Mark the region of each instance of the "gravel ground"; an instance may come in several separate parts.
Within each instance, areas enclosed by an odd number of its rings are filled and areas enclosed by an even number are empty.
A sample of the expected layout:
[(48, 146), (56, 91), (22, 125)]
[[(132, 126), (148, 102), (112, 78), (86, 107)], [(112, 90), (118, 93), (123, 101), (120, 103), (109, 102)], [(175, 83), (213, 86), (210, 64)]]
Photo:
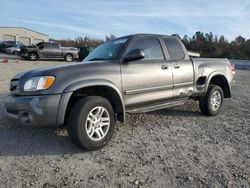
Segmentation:
[(3, 100), (7, 92), (9, 79), (17, 72), (37, 67), (55, 64), (55, 62), (40, 62), (36, 63), (26, 62), (18, 63), (0, 64), (1, 85), (0, 104), (0, 183), (1, 187), (128, 187), (250, 187), (250, 99), (250, 71), (237, 71), (236, 84), (233, 88), (233, 98), (225, 100), (224, 107), (220, 114), (215, 117), (207, 117), (200, 114), (197, 102), (189, 101), (183, 106), (158, 111), (144, 114), (127, 115), (127, 122), (117, 126), (115, 136), (107, 146), (101, 150), (93, 152), (86, 152), (79, 149), (72, 144), (67, 135), (67, 131), (62, 128), (58, 129), (29, 127), (19, 127), (6, 121), (3, 109)]

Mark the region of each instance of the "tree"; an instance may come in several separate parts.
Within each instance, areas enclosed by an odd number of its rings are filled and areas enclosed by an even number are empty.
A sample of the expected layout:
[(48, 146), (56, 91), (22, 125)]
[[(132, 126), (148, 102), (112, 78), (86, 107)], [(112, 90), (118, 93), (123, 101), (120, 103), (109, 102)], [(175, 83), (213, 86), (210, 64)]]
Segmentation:
[(108, 37), (106, 34), (105, 39), (106, 42), (112, 40), (116, 38), (117, 37), (113, 34), (110, 34)]
[(234, 41), (235, 41), (237, 45), (241, 45), (245, 43), (246, 41), (246, 39), (241, 36), (237, 36), (239, 37), (236, 37)]
[[(224, 58), (245, 59), (250, 59), (250, 39), (246, 39), (241, 36), (237, 36), (234, 40), (230, 42), (223, 36), (214, 35), (212, 32), (206, 33), (200, 32), (202, 31), (198, 31), (191, 37), (186, 35), (181, 39), (188, 50), (200, 53), (202, 57)], [(59, 43), (63, 46), (70, 47), (96, 47), (101, 44), (105, 41), (109, 41), (114, 39), (117, 37), (113, 34), (105, 36), (104, 40), (100, 39), (78, 36), (74, 40), (70, 39), (64, 39), (60, 40), (50, 39), (50, 41), (54, 41)], [(178, 36), (180, 35), (175, 35)]]

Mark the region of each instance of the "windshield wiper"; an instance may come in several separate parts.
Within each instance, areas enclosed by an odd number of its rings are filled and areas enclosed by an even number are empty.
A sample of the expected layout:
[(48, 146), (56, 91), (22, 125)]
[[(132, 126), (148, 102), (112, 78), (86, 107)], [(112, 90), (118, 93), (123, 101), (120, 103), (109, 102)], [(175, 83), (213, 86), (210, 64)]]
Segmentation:
[(92, 61), (103, 60), (107, 60), (103, 58), (93, 58), (87, 61)]

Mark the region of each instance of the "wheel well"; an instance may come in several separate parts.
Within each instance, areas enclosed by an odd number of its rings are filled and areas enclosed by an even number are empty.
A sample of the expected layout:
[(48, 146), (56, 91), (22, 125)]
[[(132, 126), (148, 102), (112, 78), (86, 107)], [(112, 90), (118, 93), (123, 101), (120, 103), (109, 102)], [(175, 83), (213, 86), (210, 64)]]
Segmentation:
[(225, 76), (221, 75), (217, 75), (215, 76), (211, 79), (209, 84), (212, 84), (217, 85), (221, 87), (224, 93), (224, 98), (229, 98), (231, 97), (231, 93), (229, 85), (227, 79), (226, 80)]
[(73, 58), (73, 54), (71, 53), (67, 53), (66, 52), (65, 57), (68, 55), (71, 55)]
[(32, 51), (27, 53), (31, 54), (33, 53), (37, 55), (37, 57), (39, 57), (38, 53), (36, 51)]
[(122, 102), (119, 95), (113, 88), (106, 86), (90, 86), (92, 87), (87, 87), (76, 90), (71, 96), (68, 103), (65, 115), (65, 119), (64, 122), (66, 122), (68, 117), (68, 115), (71, 109), (77, 101), (87, 96), (101, 96), (107, 99), (111, 104), (116, 114), (116, 119), (123, 122), (124, 120), (124, 111)]
[(196, 85), (204, 85), (206, 81), (206, 76), (202, 76), (200, 77), (199, 77), (196, 83)]

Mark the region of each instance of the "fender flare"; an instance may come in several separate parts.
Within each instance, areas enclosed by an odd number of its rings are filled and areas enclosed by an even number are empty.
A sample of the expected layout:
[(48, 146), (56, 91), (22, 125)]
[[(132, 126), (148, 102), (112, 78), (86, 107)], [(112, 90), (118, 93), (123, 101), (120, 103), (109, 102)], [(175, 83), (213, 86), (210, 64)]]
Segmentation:
[(227, 77), (223, 72), (219, 71), (215, 71), (211, 73), (207, 76), (205, 91), (204, 89), (204, 96), (206, 94), (208, 90), (209, 84), (211, 80), (214, 76), (221, 76), (225, 77), (226, 80), (229, 87), (230, 92), (231, 94), (231, 88), (229, 84), (228, 78)]
[(40, 56), (39, 52), (35, 50), (32, 50), (26, 53), (30, 54), (33, 53), (37, 54), (38, 58), (40, 58)]
[(63, 91), (59, 105), (58, 109), (57, 122), (58, 125), (62, 125), (64, 123), (64, 119), (68, 103), (74, 91), (78, 90), (79, 89), (94, 86), (104, 86), (112, 88), (118, 95), (119, 97), (120, 102), (122, 106), (123, 114), (123, 121), (125, 121), (125, 112), (126, 112), (123, 98), (121, 93), (117, 86), (113, 83), (107, 80), (95, 79), (91, 79), (87, 80), (81, 80), (73, 83), (66, 87)]

